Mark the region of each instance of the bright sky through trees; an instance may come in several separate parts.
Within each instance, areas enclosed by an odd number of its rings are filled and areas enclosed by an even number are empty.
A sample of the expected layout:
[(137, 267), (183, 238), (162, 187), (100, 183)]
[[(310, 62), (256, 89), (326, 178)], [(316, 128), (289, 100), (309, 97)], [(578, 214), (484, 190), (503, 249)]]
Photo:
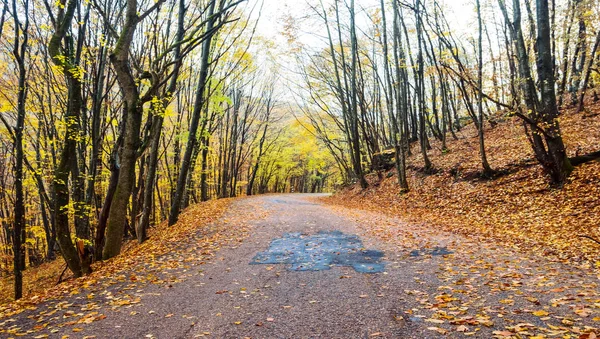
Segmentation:
[[(263, 67), (270, 68), (274, 62), (278, 64), (282, 77), (278, 79), (279, 87), (283, 89), (294, 88), (297, 81), (295, 74), (297, 70), (297, 61), (293, 55), (289, 53), (290, 45), (286, 35), (291, 32), (306, 51), (318, 51), (327, 47), (325, 28), (322, 23), (315, 15), (314, 8), (321, 3), (317, 0), (250, 0), (244, 9), (254, 20), (258, 20), (257, 34), (267, 40), (275, 42), (273, 46), (277, 52), (277, 58), (263, 62)], [(438, 2), (449, 11), (446, 18), (459, 36), (466, 37), (468, 28), (476, 24), (475, 0), (443, 0)], [(377, 11), (379, 7), (379, 0), (358, 0), (357, 5), (358, 12), (357, 25), (363, 30), (367, 30), (371, 24), (364, 13)], [(259, 44), (254, 47), (257, 58), (262, 59), (264, 51), (264, 47)], [(292, 102), (296, 100), (289, 91), (282, 90), (285, 100)], [(323, 4), (331, 4), (333, 0), (324, 0)], [(262, 11), (256, 10), (262, 6)], [(297, 94), (297, 90), (292, 91)]]
[[(322, 40), (324, 33), (322, 24), (316, 22), (310, 17), (314, 17), (314, 13), (310, 10), (310, 6), (318, 5), (320, 1), (312, 0), (251, 0), (247, 9), (252, 9), (252, 4), (264, 2), (263, 10), (260, 15), (260, 21), (257, 28), (257, 32), (264, 37), (275, 40), (283, 45), (287, 41), (280, 35), (284, 29), (286, 17), (294, 18), (298, 22), (300, 36), (299, 37), (304, 44), (308, 45), (315, 44), (319, 45), (325, 43)], [(452, 26), (461, 29), (465, 29), (472, 25), (476, 24), (476, 17), (474, 0), (444, 0), (440, 2), (451, 12), (446, 14), (448, 20)], [(357, 7), (368, 11), (376, 9), (379, 5), (379, 1), (375, 0), (358, 0)], [(254, 18), (258, 17), (258, 10), (253, 13)], [(325, 0), (324, 3), (331, 3), (332, 0)]]

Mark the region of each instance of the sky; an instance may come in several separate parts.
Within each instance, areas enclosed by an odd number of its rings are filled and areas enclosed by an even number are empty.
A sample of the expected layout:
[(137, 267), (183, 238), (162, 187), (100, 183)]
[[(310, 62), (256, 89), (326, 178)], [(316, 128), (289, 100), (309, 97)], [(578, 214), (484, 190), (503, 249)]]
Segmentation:
[[(303, 45), (313, 51), (321, 50), (328, 47), (324, 39), (326, 32), (320, 19), (315, 18), (314, 11), (310, 9), (309, 2), (316, 5), (320, 0), (249, 0), (246, 4), (246, 12), (254, 8), (251, 19), (259, 19), (257, 34), (269, 40), (274, 41), (276, 46), (279, 46), (279, 55), (276, 62), (281, 65), (280, 72), (279, 87), (285, 89), (285, 96), (287, 101), (293, 101), (294, 93), (299, 94), (294, 88), (299, 89), (298, 84), (300, 80), (295, 73), (298, 67), (297, 62), (290, 54), (287, 40), (282, 34), (286, 17), (291, 16), (297, 24), (298, 40)], [(450, 10), (444, 14), (451, 25), (456, 38), (461, 39), (466, 35), (473, 36), (475, 30), (471, 29), (476, 26), (476, 17), (474, 0), (437, 0)], [(358, 12), (360, 8), (372, 9), (380, 7), (380, 0), (354, 0)], [(357, 14), (357, 25), (360, 31), (361, 25), (366, 31), (371, 25), (363, 15), (362, 22)], [(253, 52), (260, 59), (262, 45), (258, 44)], [(331, 3), (335, 0), (322, 0), (326, 4)], [(262, 2), (262, 8), (259, 18), (258, 11)], [(391, 0), (385, 0), (388, 4)], [(414, 0), (404, 0), (412, 2)], [(411, 15), (409, 20), (413, 20)]]
[[(318, 0), (264, 0), (264, 4), (262, 10), (258, 27), (258, 34), (282, 42), (286, 42), (280, 34), (283, 28), (283, 21), (285, 16), (290, 15), (301, 23), (299, 28), (301, 35), (300, 39), (304, 42), (309, 43), (315, 40), (314, 35), (323, 34), (321, 25), (314, 25), (314, 21), (306, 18), (311, 13), (308, 3), (318, 4)], [(446, 13), (446, 17), (450, 24), (459, 31), (463, 30), (466, 31), (475, 24), (475, 9), (474, 0), (438, 0), (442, 3), (449, 9), (450, 13)], [(366, 8), (370, 8), (379, 7), (379, 0), (356, 0), (355, 5), (357, 9), (361, 7)], [(249, 0), (248, 7), (263, 0)], [(324, 3), (331, 3), (332, 0), (323, 0)], [(252, 17), (257, 18), (256, 10)]]

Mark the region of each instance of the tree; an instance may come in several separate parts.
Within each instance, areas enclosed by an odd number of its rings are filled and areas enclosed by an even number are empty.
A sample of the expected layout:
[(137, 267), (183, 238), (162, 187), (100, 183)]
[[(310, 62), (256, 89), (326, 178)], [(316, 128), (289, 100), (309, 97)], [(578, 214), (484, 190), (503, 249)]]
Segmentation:
[(415, 80), (417, 91), (417, 103), (419, 114), (419, 134), (420, 148), (424, 163), (424, 171), (427, 172), (431, 171), (433, 167), (427, 153), (427, 143), (428, 145), (425, 122), (427, 118), (425, 96), (425, 83), (423, 51), (423, 45), (424, 42), (423, 31), (421, 0), (416, 0), (414, 10), (416, 19), (417, 33), (418, 46), (417, 65), (418, 69), (415, 75)]
[[(15, 59), (18, 71), (17, 104), (17, 113), (16, 126), (14, 127), (15, 171), (15, 191), (14, 214), (13, 239), (13, 251), (14, 257), (13, 261), (14, 273), (14, 291), (15, 299), (22, 298), (22, 272), (25, 268), (25, 208), (23, 184), (24, 177), (23, 172), (24, 153), (23, 140), (23, 132), (24, 128), (26, 111), (27, 83), (27, 75), (26, 60), (28, 51), (29, 27), (29, 1), (25, 0), (23, 4), (24, 16), (24, 22), (21, 22), (17, 8), (17, 0), (13, 0), (11, 13), (13, 18), (14, 26), (14, 36), (13, 55)], [(4, 13), (7, 9), (8, 4), (5, 1), (2, 18), (4, 18)]]
[(478, 128), (479, 144), (479, 149), (483, 170), (483, 175), (490, 178), (493, 172), (488, 162), (485, 149), (483, 108), (483, 49), (482, 44), (483, 29), (480, 0), (476, 0), (477, 15), (478, 21), (478, 71), (478, 89), (479, 87), (478, 96), (478, 116), (479, 124)]
[(169, 217), (169, 225), (173, 225), (177, 222), (179, 215), (185, 187), (187, 183), (188, 173), (191, 163), (192, 157), (197, 141), (197, 133), (201, 110), (204, 109), (204, 104), (206, 99), (205, 92), (208, 74), (209, 61), (212, 37), (217, 17), (215, 15), (216, 0), (212, 0), (209, 6), (207, 24), (206, 28), (207, 36), (203, 42), (202, 51), (202, 58), (200, 64), (200, 74), (198, 80), (193, 111), (190, 125), (188, 141), (178, 176), (177, 185), (171, 206)]
[(559, 113), (556, 101), (555, 84), (551, 51), (548, 2), (543, 0), (537, 2), (537, 26), (538, 32), (536, 44), (537, 50), (537, 68), (541, 89), (541, 102), (538, 98), (529, 63), (529, 59), (521, 27), (520, 0), (513, 0), (513, 21), (509, 19), (508, 12), (503, 0), (499, 0), (499, 4), (510, 32), (517, 54), (522, 95), (526, 106), (527, 113), (517, 113), (523, 120), (528, 137), (538, 161), (549, 175), (553, 184), (562, 185), (572, 169), (562, 139), (558, 118)]
[(146, 232), (149, 226), (150, 218), (150, 214), (153, 202), (155, 178), (157, 169), (160, 141), (164, 119), (164, 111), (173, 94), (177, 89), (177, 85), (179, 74), (183, 61), (181, 47), (185, 33), (185, 18), (186, 6), (184, 0), (178, 0), (178, 20), (173, 57), (175, 63), (169, 84), (162, 96), (163, 100), (156, 100), (155, 111), (153, 117), (151, 133), (151, 142), (150, 154), (148, 158), (147, 171), (144, 181), (143, 203), (141, 216), (136, 227), (136, 232), (137, 238), (140, 243), (146, 240), (147, 236)]
[(355, 4), (354, 0), (350, 0), (350, 28), (351, 50), (351, 72), (350, 76), (351, 82), (351, 97), (350, 116), (349, 123), (352, 137), (351, 140), (353, 159), (353, 166), (355, 174), (357, 177), (362, 188), (366, 189), (368, 185), (363, 173), (360, 148), (360, 141), (358, 131), (358, 111), (357, 102), (358, 98), (357, 79), (358, 47), (356, 32), (355, 13)]
[[(538, 32), (536, 45), (538, 53), (537, 58), (537, 70), (541, 88), (540, 119), (545, 128), (544, 136), (547, 145), (547, 149), (543, 165), (550, 174), (553, 183), (561, 185), (564, 183), (567, 177), (573, 169), (567, 156), (560, 129), (559, 122), (559, 113), (557, 105), (555, 90), (555, 85), (552, 50), (551, 49), (548, 0), (537, 0), (536, 3)], [(542, 150), (538, 150), (539, 154), (543, 154)]]
[[(135, 165), (138, 155), (138, 149), (140, 145), (140, 132), (143, 114), (143, 104), (151, 99), (158, 85), (155, 81), (145, 94), (141, 96), (136, 79), (130, 66), (130, 54), (136, 28), (146, 17), (159, 8), (165, 0), (159, 0), (143, 13), (139, 14), (137, 0), (127, 0), (126, 5), (125, 20), (116, 44), (109, 58), (114, 70), (123, 95), (125, 115), (123, 133), (123, 143), (119, 152), (119, 167), (118, 182), (112, 198), (106, 231), (106, 244), (103, 251), (103, 259), (110, 259), (120, 253), (127, 213), (127, 208), (135, 180)], [(142, 77), (147, 76), (142, 73)]]
[[(74, 182), (79, 182), (80, 178), (78, 168), (77, 145), (80, 135), (80, 115), (83, 104), (82, 93), (82, 76), (79, 64), (78, 52), (71, 49), (68, 42), (61, 53), (62, 43), (68, 33), (78, 5), (78, 0), (70, 0), (68, 4), (64, 0), (56, 17), (55, 31), (48, 45), (49, 56), (55, 64), (59, 67), (66, 78), (68, 86), (68, 102), (64, 116), (66, 128), (59, 164), (55, 172), (54, 185), (57, 239), (63, 256), (68, 266), (76, 277), (90, 273), (91, 258), (85, 258), (77, 249), (71, 238), (68, 209), (70, 201), (69, 182), (69, 174)], [(77, 224), (78, 236), (83, 237), (90, 234), (82, 229), (83, 225)], [(80, 209), (77, 214), (78, 218), (82, 217)], [(83, 187), (77, 187), (80, 192)], [(76, 204), (83, 201), (75, 201)]]
[[(407, 123), (407, 115), (406, 108), (407, 104), (406, 95), (408, 83), (405, 81), (404, 73), (401, 69), (399, 58), (403, 59), (403, 55), (398, 55), (404, 53), (401, 43), (401, 36), (397, 21), (399, 16), (397, 3), (393, 0), (393, 43), (396, 80), (396, 88), (392, 84), (392, 77), (389, 68), (388, 38), (387, 35), (387, 22), (385, 12), (385, 2), (382, 0), (381, 5), (382, 19), (383, 43), (384, 68), (386, 81), (390, 92), (388, 102), (388, 115), (389, 113), (393, 133), (394, 149), (396, 157), (396, 166), (398, 181), (401, 191), (408, 192), (409, 189), (406, 177), (406, 167), (405, 152), (407, 137), (406, 129), (404, 127)], [(394, 91), (396, 95), (394, 99)]]

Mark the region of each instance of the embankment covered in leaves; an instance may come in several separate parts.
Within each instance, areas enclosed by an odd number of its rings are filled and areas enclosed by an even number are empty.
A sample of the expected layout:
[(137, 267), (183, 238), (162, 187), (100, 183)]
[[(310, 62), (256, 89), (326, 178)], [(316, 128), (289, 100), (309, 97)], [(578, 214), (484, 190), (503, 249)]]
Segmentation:
[[(486, 147), (490, 164), (498, 173), (494, 179), (482, 179), (479, 175), (481, 168), (478, 146), (477, 132), (472, 123), (457, 133), (458, 141), (449, 137), (448, 152), (442, 152), (440, 144), (432, 140), (429, 154), (435, 169), (435, 174), (425, 174), (421, 170), (423, 162), (417, 144), (413, 145), (412, 154), (408, 159), (410, 193), (400, 194), (394, 169), (386, 175), (373, 173), (368, 176), (369, 188), (362, 190), (359, 185), (349, 187), (326, 199), (325, 202), (378, 211), (398, 216), (410, 222), (423, 223), (449, 231), (496, 241), (562, 259), (597, 261), (600, 256), (600, 245), (582, 236), (589, 236), (600, 240), (600, 160), (591, 161), (577, 166), (562, 189), (550, 187), (546, 176), (536, 161), (523, 129), (522, 122), (516, 118), (505, 118), (493, 128), (486, 129)], [(570, 158), (600, 151), (600, 105), (590, 106), (587, 113), (577, 114), (570, 110), (564, 111), (560, 121)]]
[[(168, 227), (166, 221), (149, 230), (149, 239), (141, 244), (132, 239), (125, 243), (122, 254), (110, 260), (97, 262), (92, 265), (94, 271), (91, 275), (78, 279), (72, 279), (72, 274), (66, 269), (63, 280), (68, 280), (61, 284), (57, 284), (58, 277), (65, 268), (65, 263), (62, 257), (34, 268), (27, 269), (24, 273), (24, 298), (11, 305), (0, 306), (0, 317), (25, 310), (24, 306), (33, 305), (45, 300), (79, 292), (80, 288), (93, 286), (97, 285), (101, 287), (107, 280), (109, 285), (111, 280), (128, 279), (126, 275), (131, 270), (153, 262), (160, 256), (172, 251), (200, 232), (204, 242), (196, 245), (203, 248), (212, 246), (225, 231), (223, 225), (217, 225), (212, 223), (223, 216), (233, 199), (221, 199), (196, 204), (191, 206), (183, 212), (177, 224)], [(12, 276), (0, 279), (0, 305), (13, 300), (11, 291), (13, 282)]]

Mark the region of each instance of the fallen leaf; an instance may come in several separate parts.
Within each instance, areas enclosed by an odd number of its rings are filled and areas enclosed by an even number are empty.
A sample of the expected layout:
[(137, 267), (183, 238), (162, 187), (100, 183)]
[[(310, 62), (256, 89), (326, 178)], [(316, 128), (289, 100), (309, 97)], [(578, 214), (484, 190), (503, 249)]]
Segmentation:
[(533, 315), (540, 317), (544, 317), (549, 315), (549, 313), (547, 311), (543, 310), (540, 310), (532, 312)]

